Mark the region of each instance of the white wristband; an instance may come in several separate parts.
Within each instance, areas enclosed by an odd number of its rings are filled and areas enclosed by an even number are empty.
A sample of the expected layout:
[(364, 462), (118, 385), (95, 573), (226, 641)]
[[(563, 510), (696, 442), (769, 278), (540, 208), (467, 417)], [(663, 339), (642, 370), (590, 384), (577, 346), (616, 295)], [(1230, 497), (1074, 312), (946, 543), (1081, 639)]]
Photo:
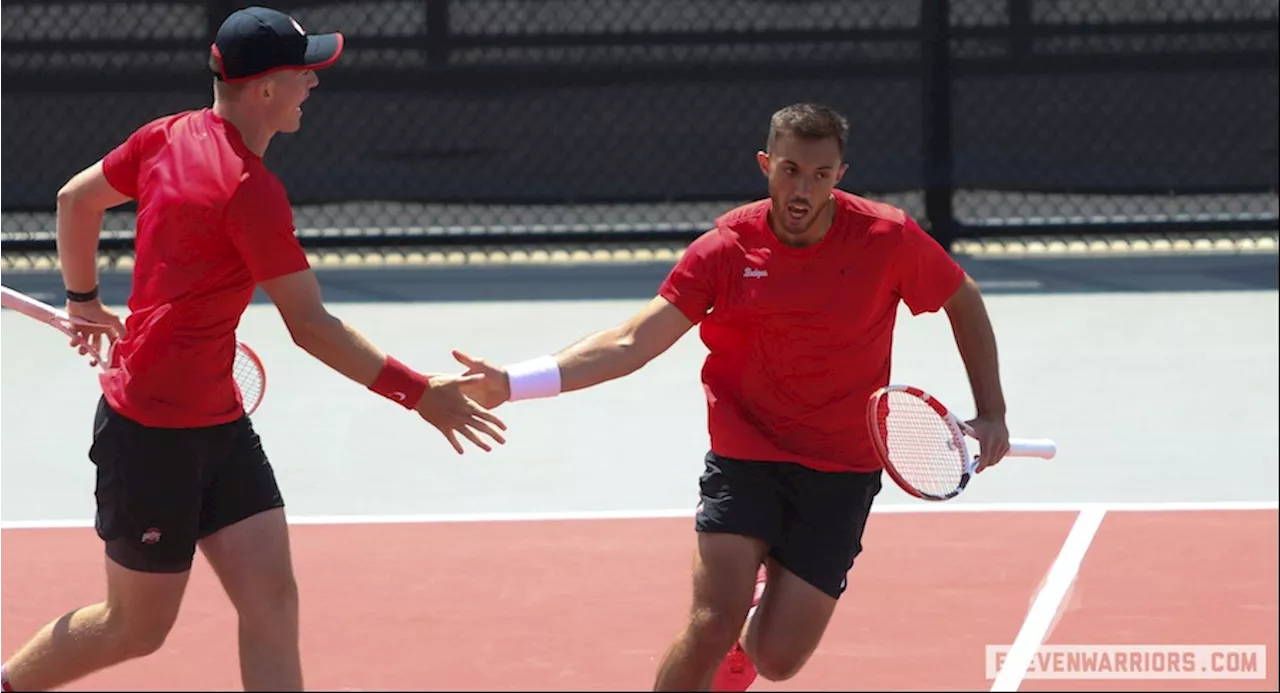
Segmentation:
[(554, 397), (560, 394), (561, 383), (559, 365), (553, 356), (548, 355), (515, 364), (506, 367), (510, 385), (510, 402), (529, 399)]

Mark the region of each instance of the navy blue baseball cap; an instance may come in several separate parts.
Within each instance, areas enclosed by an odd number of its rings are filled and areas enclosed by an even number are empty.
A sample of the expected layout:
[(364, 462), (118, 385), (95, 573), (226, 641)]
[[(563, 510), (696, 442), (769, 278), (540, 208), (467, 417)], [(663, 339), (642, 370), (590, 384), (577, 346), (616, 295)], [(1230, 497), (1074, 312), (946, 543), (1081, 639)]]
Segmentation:
[(235, 11), (225, 19), (217, 33), (211, 50), (218, 66), (217, 76), (225, 82), (243, 81), (285, 69), (303, 70), (327, 68), (337, 61), (343, 50), (344, 38), (340, 32), (309, 35), (297, 21), (287, 14), (270, 8), (255, 6)]

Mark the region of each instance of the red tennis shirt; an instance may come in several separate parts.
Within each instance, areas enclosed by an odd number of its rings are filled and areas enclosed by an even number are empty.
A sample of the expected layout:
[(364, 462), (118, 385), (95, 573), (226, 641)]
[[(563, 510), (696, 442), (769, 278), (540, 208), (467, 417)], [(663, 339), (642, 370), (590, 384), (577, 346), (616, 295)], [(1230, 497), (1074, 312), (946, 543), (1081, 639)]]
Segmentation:
[(136, 257), (125, 335), (114, 347), (109, 369), (99, 377), (105, 398), (117, 412), (144, 425), (162, 428), (206, 427), (235, 420), (244, 413), (232, 376), (238, 322), (251, 300), (257, 283), (309, 268), (309, 261), (294, 234), (292, 210), (283, 184), (265, 166), (261, 158), (248, 150), (238, 130), (208, 108), (162, 117), (144, 125), (103, 158), (104, 176), (115, 189), (137, 200)]
[(658, 292), (700, 327), (701, 336), (709, 352), (701, 374), (707, 401), (711, 449), (718, 455), (741, 459), (797, 463), (822, 471), (874, 471), (880, 469), (865, 422), (866, 401), (875, 389), (889, 382), (893, 331), (900, 301), (915, 314), (938, 311), (959, 287), (966, 274), (947, 252), (901, 210), (835, 189), (836, 209), (832, 226), (822, 241), (808, 248), (791, 248), (779, 242), (768, 224), (769, 199), (738, 207), (717, 219), (716, 227), (691, 243)]

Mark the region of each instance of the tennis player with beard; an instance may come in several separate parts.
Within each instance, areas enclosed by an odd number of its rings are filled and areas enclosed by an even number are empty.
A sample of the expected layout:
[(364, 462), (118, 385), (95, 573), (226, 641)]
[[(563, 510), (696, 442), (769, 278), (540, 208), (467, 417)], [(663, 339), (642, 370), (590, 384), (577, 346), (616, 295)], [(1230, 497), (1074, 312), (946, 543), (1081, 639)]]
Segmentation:
[(556, 353), (501, 368), (456, 350), (454, 357), (484, 379), (467, 385), (470, 395), (486, 407), (586, 388), (636, 372), (698, 324), (709, 353), (701, 373), (707, 401), (710, 450), (705, 456), (696, 521), (698, 539), (692, 569), (692, 608), (685, 626), (668, 647), (654, 682), (656, 690), (746, 690), (759, 674), (776, 682), (796, 675), (815, 651), (847, 584), (874, 498), (881, 489), (881, 468), (864, 422), (868, 396), (889, 380), (893, 329), (902, 302), (916, 315), (945, 309), (970, 380), (977, 410), (972, 424), (983, 452), (980, 469), (998, 463), (1009, 449), (995, 338), (977, 285), (941, 246), (900, 209), (835, 189), (848, 167), (843, 158), (848, 128), (844, 116), (818, 104), (796, 104), (774, 113), (758, 165), (768, 181), (769, 198), (731, 210), (688, 247), (647, 307), (621, 324), (594, 334)]

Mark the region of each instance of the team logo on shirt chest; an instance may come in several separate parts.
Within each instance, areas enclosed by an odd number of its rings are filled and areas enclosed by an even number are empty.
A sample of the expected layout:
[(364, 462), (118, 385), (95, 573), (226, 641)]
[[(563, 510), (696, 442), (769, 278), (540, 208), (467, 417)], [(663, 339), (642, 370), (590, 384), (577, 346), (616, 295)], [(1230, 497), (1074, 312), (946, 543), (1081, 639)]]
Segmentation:
[(768, 264), (769, 256), (767, 252), (756, 251), (748, 251), (743, 259), (746, 265), (743, 269), (741, 276), (743, 280), (758, 280), (768, 277), (769, 273), (765, 266)]

